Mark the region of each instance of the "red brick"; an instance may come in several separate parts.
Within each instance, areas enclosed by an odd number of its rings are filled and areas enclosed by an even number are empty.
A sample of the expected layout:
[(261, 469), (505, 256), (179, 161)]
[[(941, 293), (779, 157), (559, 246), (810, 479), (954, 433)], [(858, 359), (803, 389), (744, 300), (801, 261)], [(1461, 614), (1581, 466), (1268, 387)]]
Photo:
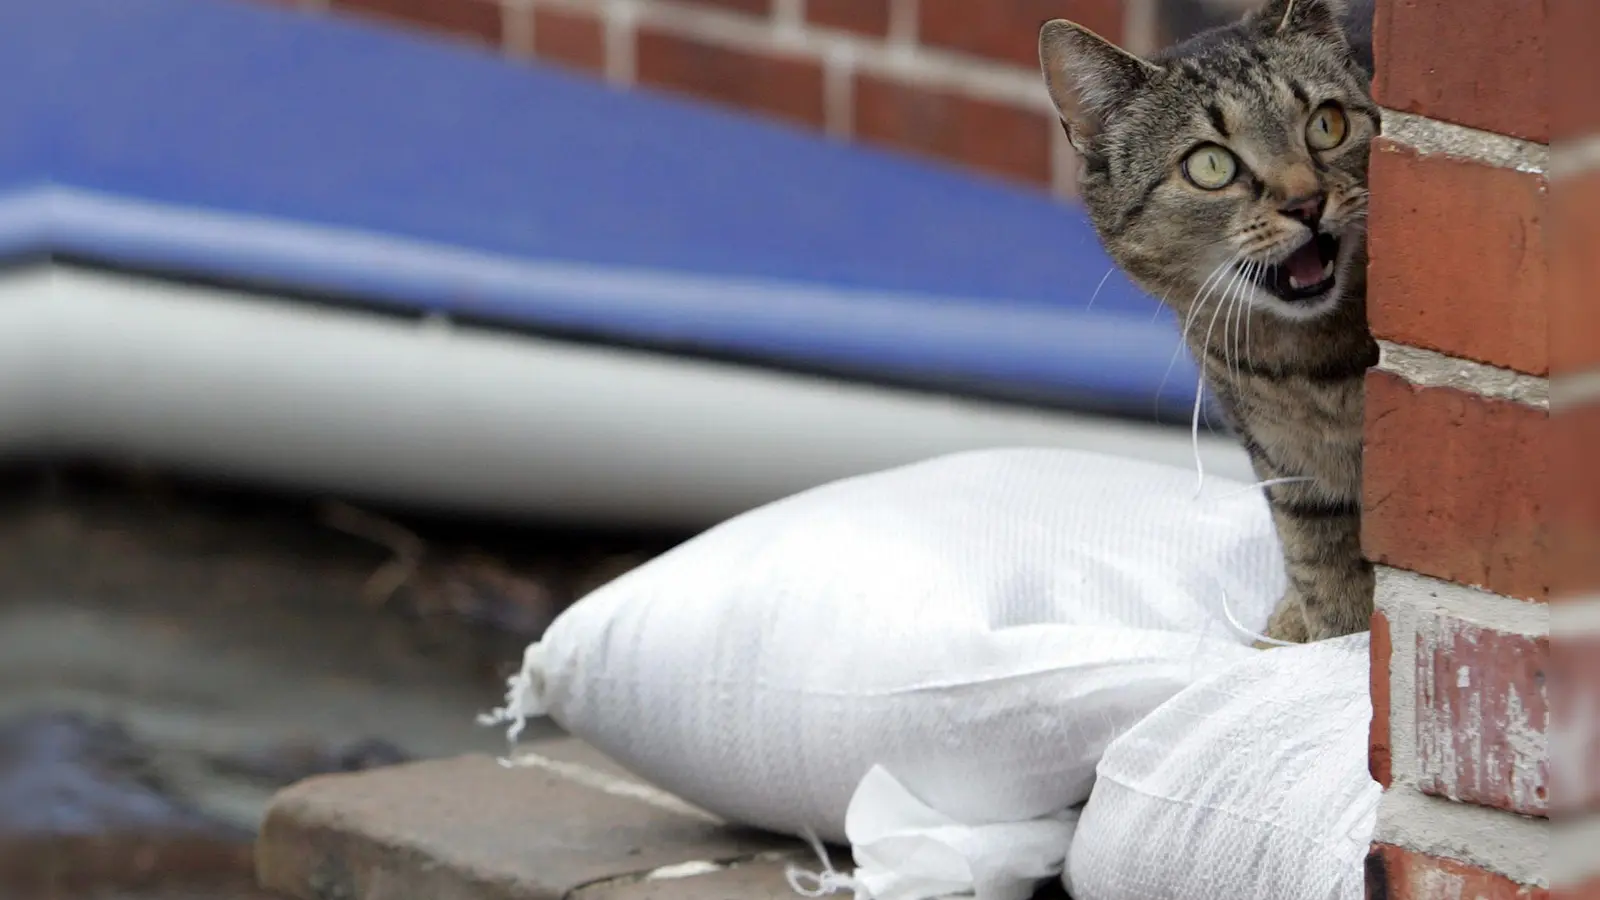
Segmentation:
[(1375, 612), (1372, 619), (1370, 652), (1371, 656), (1370, 689), (1373, 711), (1369, 732), (1369, 770), (1374, 780), (1387, 789), (1391, 786), (1392, 776), (1390, 680), (1391, 674), (1390, 663), (1392, 652), (1390, 623), (1382, 612)]
[(854, 128), (857, 136), (866, 141), (966, 165), (1015, 180), (1047, 185), (1051, 177), (1051, 129), (1060, 127), (1051, 117), (1031, 110), (928, 89), (863, 73), (855, 81)]
[(640, 84), (651, 85), (820, 128), (824, 121), (824, 79), (821, 64), (815, 60), (767, 54), (706, 43), (650, 29), (641, 29), (637, 35), (636, 76)]
[(1367, 375), (1362, 540), (1364, 551), (1374, 561), (1523, 599), (1546, 600), (1550, 594), (1544, 496), (1547, 488), (1549, 415), (1541, 409), (1448, 388), (1419, 388), (1390, 373), (1374, 370)]
[(805, 8), (807, 19), (810, 23), (824, 27), (852, 31), (873, 36), (884, 36), (888, 33), (890, 17), (890, 0), (807, 0)]
[(487, 44), (498, 45), (502, 38), (502, 15), (500, 5), (492, 0), (329, 0), (332, 8), (411, 25), (473, 39)]
[(1600, 95), (1592, 87), (1600, 82), (1600, 56), (1592, 51), (1600, 42), (1600, 4), (1590, 0), (1547, 0), (1546, 6), (1550, 24), (1550, 70), (1561, 75), (1551, 80), (1552, 136), (1557, 140), (1600, 130)]
[(1375, 844), (1367, 862), (1367, 897), (1371, 900), (1549, 900), (1549, 892), (1541, 888), (1518, 884), (1498, 874), (1450, 860), (1413, 852), (1392, 845)]
[(1380, 137), (1373, 145), (1370, 224), (1369, 315), (1374, 333), (1379, 337), (1539, 375), (1548, 373), (1548, 325), (1545, 283), (1546, 262), (1542, 226), (1546, 187), (1544, 176), (1438, 155), (1423, 155), (1396, 141)]
[(593, 72), (603, 71), (606, 59), (604, 25), (597, 16), (584, 12), (538, 7), (532, 10), (534, 53), (537, 58), (575, 68)]
[(1380, 0), (1373, 28), (1378, 65), (1373, 93), (1384, 106), (1539, 142), (1549, 141), (1545, 3), (1520, 0)]
[(726, 10), (753, 15), (770, 16), (773, 10), (773, 0), (685, 0), (691, 4), (721, 8)]
[[(1592, 171), (1583, 175), (1560, 181), (1550, 196), (1551, 224), (1549, 269), (1551, 278), (1550, 347), (1552, 368), (1558, 372), (1571, 372), (1600, 367), (1600, 254), (1594, 251), (1600, 244), (1600, 171)], [(1591, 54), (1591, 58), (1600, 59), (1600, 54)]]
[(1124, 18), (1123, 0), (921, 0), (919, 7), (919, 39), (924, 44), (1004, 61), (1034, 69), (1038, 66), (1038, 34), (1042, 23), (1055, 18), (1070, 19), (1114, 41), (1122, 41)]
[(1555, 588), (1559, 593), (1571, 596), (1600, 595), (1600, 468), (1593, 463), (1600, 444), (1600, 401), (1571, 409), (1562, 410), (1552, 417), (1551, 427), (1555, 435), (1552, 445), (1551, 516), (1555, 530)]
[(1548, 706), (1546, 688), (1550, 651), (1549, 640), (1502, 632), (1439, 612), (1420, 612), (1416, 640), (1416, 739), (1419, 790), (1429, 794), (1532, 816), (1546, 816), (1549, 808)]

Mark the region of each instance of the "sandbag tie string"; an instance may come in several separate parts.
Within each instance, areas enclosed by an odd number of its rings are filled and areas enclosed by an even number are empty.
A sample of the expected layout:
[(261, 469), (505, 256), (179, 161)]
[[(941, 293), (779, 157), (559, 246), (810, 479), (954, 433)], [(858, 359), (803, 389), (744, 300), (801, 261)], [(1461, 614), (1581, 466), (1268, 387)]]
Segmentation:
[(854, 878), (838, 871), (833, 867), (830, 856), (813, 829), (807, 827), (801, 835), (808, 843), (820, 862), (822, 870), (818, 872), (810, 871), (792, 863), (786, 867), (785, 876), (790, 888), (798, 895), (810, 898), (820, 898), (848, 891), (853, 893), (856, 900), (872, 900), (871, 896)]
[(527, 719), (547, 715), (549, 710), (546, 679), (548, 653), (543, 642), (534, 642), (526, 648), (522, 665), (519, 671), (508, 679), (508, 687), (505, 704), (477, 717), (479, 725), (490, 726), (509, 723), (507, 738), (511, 747), (515, 748), (517, 740), (524, 728)]

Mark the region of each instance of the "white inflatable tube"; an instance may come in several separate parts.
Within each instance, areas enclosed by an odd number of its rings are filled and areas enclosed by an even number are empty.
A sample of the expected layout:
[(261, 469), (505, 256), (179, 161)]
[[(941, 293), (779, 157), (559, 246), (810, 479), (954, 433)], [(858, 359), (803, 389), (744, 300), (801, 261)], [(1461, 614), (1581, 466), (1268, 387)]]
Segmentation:
[[(580, 345), (430, 322), (419, 323), (226, 291), (53, 266), (0, 275), (0, 454), (50, 452), (147, 461), (186, 470), (296, 488), (455, 510), (618, 524), (702, 527), (757, 505), (827, 481), (960, 450), (998, 446), (1072, 446), (1194, 468), (1190, 435), (1184, 430), (967, 401), (635, 351)], [(1207, 473), (1253, 481), (1245, 454), (1228, 440), (1205, 435), (1199, 448)]]

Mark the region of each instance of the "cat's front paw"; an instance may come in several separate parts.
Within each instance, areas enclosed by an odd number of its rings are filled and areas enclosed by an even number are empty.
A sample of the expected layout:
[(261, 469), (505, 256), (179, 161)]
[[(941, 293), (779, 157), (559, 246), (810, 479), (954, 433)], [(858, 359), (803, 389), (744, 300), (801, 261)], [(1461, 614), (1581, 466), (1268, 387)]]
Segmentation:
[[(1303, 602), (1299, 595), (1291, 589), (1281, 600), (1268, 622), (1265, 636), (1273, 641), (1297, 644), (1309, 642), (1310, 636)], [(1257, 648), (1269, 648), (1277, 645), (1264, 642), (1257, 642)]]

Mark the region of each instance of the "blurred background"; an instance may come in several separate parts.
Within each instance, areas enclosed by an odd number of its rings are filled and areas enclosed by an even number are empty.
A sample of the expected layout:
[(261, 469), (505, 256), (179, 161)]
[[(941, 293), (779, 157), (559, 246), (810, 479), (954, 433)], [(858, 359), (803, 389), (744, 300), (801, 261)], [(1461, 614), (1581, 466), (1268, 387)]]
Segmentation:
[(1233, 0), (57, 0), (0, 5), (0, 896), (249, 898), (251, 832), (271, 792), (312, 774), (502, 747), (500, 734), (474, 726), (528, 643), (572, 600), (728, 516), (819, 483), (968, 448), (1021, 444), (1085, 448), (1250, 478), (1242, 453), (1204, 425), (1190, 436), (1195, 376), (1170, 317), (1113, 271), (1073, 199), (1074, 164), (1034, 68), (1039, 23), (1063, 15), (1144, 51), (1238, 13)]

